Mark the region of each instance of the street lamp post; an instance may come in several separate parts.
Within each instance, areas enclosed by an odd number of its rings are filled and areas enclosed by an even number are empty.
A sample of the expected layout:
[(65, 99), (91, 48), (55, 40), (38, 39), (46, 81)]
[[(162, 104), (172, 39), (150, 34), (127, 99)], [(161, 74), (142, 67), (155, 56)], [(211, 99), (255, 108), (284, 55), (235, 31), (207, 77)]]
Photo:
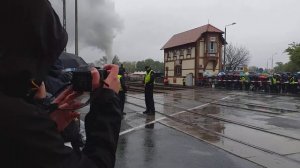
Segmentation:
[(226, 39), (226, 27), (237, 24), (234, 22), (225, 26), (225, 31), (224, 38), (225, 36), (224, 50), (223, 63), (223, 72), (225, 72), (225, 63), (226, 49), (226, 42), (227, 44)]
[(276, 53), (272, 54), (272, 56), (267, 58), (267, 71), (269, 68), (269, 59), (271, 61), (270, 64), (270, 70), (273, 70), (274, 68), (274, 56), (277, 55), (277, 51)]
[(79, 55), (78, 50), (78, 5), (77, 0), (75, 0), (75, 55), (78, 56)]
[(274, 53), (272, 56), (272, 69), (274, 69), (273, 63), (275, 62), (273, 61), (274, 59), (273, 60), (274, 56), (278, 53)]

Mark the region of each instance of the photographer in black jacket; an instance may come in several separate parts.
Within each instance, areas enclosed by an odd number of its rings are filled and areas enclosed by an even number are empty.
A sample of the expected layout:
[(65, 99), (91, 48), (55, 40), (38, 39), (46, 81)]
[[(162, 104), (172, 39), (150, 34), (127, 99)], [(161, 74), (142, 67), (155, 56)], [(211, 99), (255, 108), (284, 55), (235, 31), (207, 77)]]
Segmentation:
[[(96, 68), (91, 71), (93, 79), (92, 85), (93, 89), (90, 110), (85, 119), (85, 125), (87, 136), (87, 140), (82, 152), (78, 153), (74, 152), (71, 148), (64, 146), (64, 141), (59, 133), (79, 114), (73, 111), (82, 105), (74, 99), (81, 94), (69, 88), (63, 92), (54, 100), (54, 104), (48, 108), (42, 108), (37, 100), (42, 101), (46, 92), (43, 81), (49, 70), (65, 47), (67, 42), (67, 35), (65, 31), (62, 27), (58, 17), (47, 0), (20, 0), (16, 1), (6, 0), (1, 0), (0, 5), (0, 82), (0, 111), (2, 119), (0, 123), (0, 138), (1, 146), (0, 163), (1, 167), (10, 168), (16, 168), (29, 167), (33, 168), (42, 167), (52, 168), (53, 167), (65, 167), (72, 168), (76, 167), (93, 168), (110, 168), (114, 167), (116, 149), (120, 128), (121, 116), (119, 99), (117, 95), (119, 89), (119, 85), (117, 76), (118, 72), (118, 67), (114, 65), (107, 65), (105, 68), (110, 72), (104, 82), (108, 85), (99, 84), (100, 76)], [(46, 111), (51, 111), (50, 116)]]

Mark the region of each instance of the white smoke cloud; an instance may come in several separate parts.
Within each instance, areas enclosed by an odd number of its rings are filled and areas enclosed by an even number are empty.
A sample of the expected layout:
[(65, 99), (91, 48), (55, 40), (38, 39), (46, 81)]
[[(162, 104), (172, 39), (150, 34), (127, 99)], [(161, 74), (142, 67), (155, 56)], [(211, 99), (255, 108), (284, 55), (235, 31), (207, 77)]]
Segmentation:
[[(122, 31), (123, 26), (123, 22), (120, 16), (116, 13), (115, 8), (114, 2), (111, 0), (78, 0), (78, 9), (79, 41), (80, 50), (86, 51), (86, 48), (97, 48), (102, 50), (105, 54), (111, 61), (113, 54), (112, 48), (114, 39), (118, 33)], [(69, 39), (68, 48), (74, 48), (75, 32), (75, 27), (74, 29), (75, 21), (75, 5), (74, 0), (67, 0), (67, 30), (69, 35)], [(60, 16), (62, 20), (63, 9), (62, 0), (50, 0), (53, 6), (56, 11)], [(102, 56), (99, 52), (98, 60)]]

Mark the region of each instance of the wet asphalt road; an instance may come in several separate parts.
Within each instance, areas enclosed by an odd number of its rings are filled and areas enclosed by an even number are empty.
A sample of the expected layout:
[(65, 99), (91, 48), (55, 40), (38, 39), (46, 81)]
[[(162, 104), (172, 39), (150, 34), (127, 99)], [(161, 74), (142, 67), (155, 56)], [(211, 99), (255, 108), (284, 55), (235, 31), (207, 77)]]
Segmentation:
[(239, 167), (251, 168), (260, 167), (255, 164), (235, 156), (206, 143), (198, 140), (192, 137), (158, 123), (154, 123), (149, 125), (142, 129), (137, 130), (121, 136), (119, 142), (119, 147), (117, 153), (117, 161), (115, 167), (130, 168), (202, 168), (213, 168), (217, 167), (232, 168), (241, 168)]
[(141, 114), (145, 109), (144, 97), (143, 93), (128, 92), (127, 97), (127, 102), (125, 108), (127, 114), (123, 120), (117, 152), (116, 168), (184, 168), (225, 168), (246, 167), (295, 168), (300, 167), (300, 98), (290, 95), (275, 95), (247, 92), (231, 91), (207, 88), (170, 91), (154, 95), (156, 110), (156, 116), (150, 116)]

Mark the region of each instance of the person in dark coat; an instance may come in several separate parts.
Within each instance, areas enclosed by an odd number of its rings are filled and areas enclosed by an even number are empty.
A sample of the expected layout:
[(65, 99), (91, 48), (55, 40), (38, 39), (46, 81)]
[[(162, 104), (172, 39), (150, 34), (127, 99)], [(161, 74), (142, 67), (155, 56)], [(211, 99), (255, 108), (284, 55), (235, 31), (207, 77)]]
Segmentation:
[(54, 64), (54, 65), (51, 66), (49, 71), (44, 82), (45, 82), (45, 86), (47, 90), (47, 92), (54, 96), (65, 86), (71, 82), (72, 76), (72, 72), (64, 72), (63, 70), (65, 69), (60, 59), (57, 59)]
[[(49, 101), (54, 98), (59, 92), (71, 83), (72, 76), (72, 72), (64, 72), (64, 67), (62, 63), (61, 59), (57, 59), (55, 63), (51, 67), (47, 76), (44, 82), (45, 83), (45, 87), (49, 96), (46, 98), (50, 99)], [(77, 119), (77, 118), (70, 122), (70, 123), (61, 133), (65, 142), (70, 142), (74, 150), (79, 151), (84, 146), (84, 142), (83, 137), (85, 137), (85, 135), (81, 135), (80, 132), (80, 118)]]
[(155, 109), (153, 95), (154, 83), (155, 77), (154, 72), (149, 66), (145, 66), (146, 74), (144, 79), (145, 93), (145, 97), (146, 111), (142, 112), (145, 114), (154, 115), (155, 113)]
[(62, 168), (113, 168), (115, 163), (115, 156), (120, 129), (121, 119), (120, 102), (117, 95), (119, 88), (119, 83), (117, 77), (118, 71), (118, 67), (114, 65), (108, 65), (104, 67), (111, 72), (105, 80), (106, 85), (103, 85), (104, 82), (99, 83), (100, 76), (96, 69), (92, 69), (93, 83), (92, 81), (93, 91), (91, 94), (90, 110), (85, 119), (85, 125), (87, 140), (83, 150), (78, 153), (71, 148), (64, 145), (64, 141), (60, 133), (78, 114), (73, 111), (82, 105), (74, 100), (80, 94), (69, 88), (60, 94), (52, 103), (48, 108), (42, 108), (41, 101), (44, 98), (46, 91), (42, 81), (44, 81), (49, 69), (54, 63), (65, 47), (67, 42), (67, 35), (61, 24), (57, 15), (48, 0), (20, 0), (16, 1), (6, 0), (0, 0), (0, 18), (1, 22), (0, 31), (0, 111), (2, 119), (0, 123), (0, 133), (1, 150), (0, 159), (1, 167), (10, 168), (35, 167)]
[(123, 65), (122, 63), (119, 68), (119, 75), (122, 75), (124, 78), (126, 71), (126, 70)]

